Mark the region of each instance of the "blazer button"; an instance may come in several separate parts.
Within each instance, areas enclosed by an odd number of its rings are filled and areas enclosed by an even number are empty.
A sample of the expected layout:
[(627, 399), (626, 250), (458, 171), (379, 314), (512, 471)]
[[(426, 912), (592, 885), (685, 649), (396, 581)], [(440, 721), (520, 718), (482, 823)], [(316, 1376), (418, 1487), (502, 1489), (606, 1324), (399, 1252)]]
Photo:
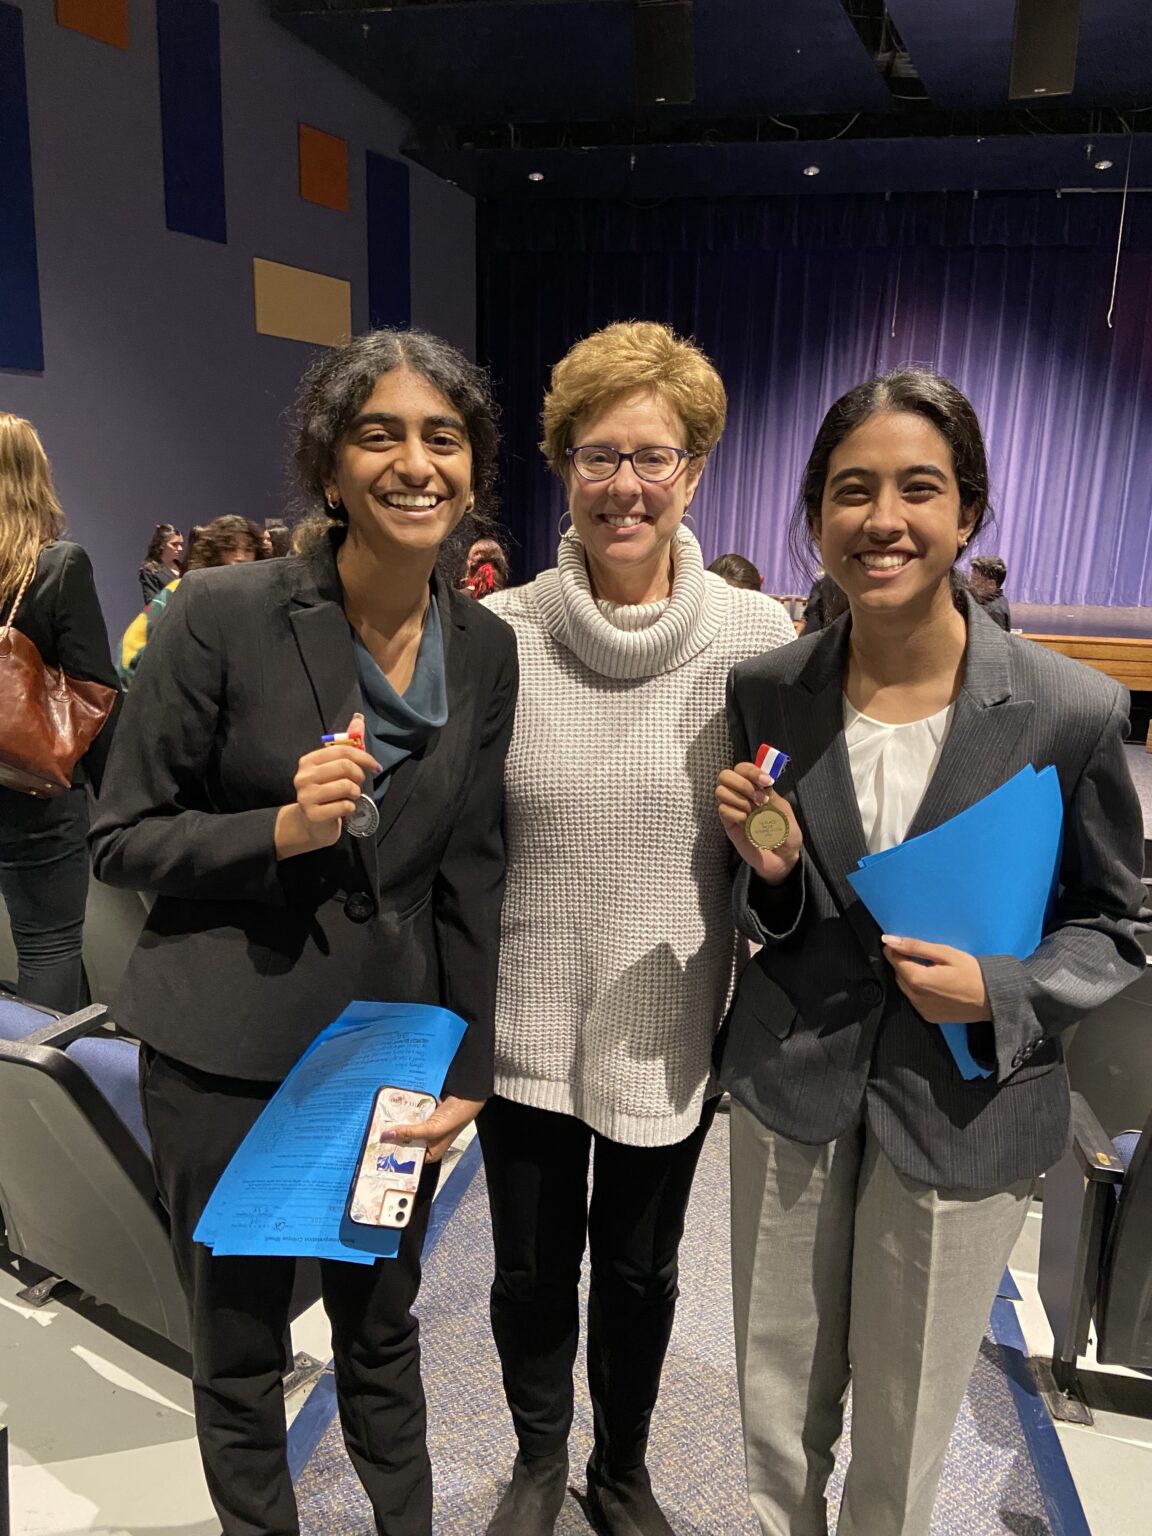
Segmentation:
[(345, 913), (349, 920), (359, 924), (369, 921), (375, 914), (376, 909), (375, 904), (367, 893), (360, 891), (349, 893), (344, 907)]
[(875, 1006), (883, 1000), (884, 990), (881, 984), (874, 980), (866, 980), (861, 987), (861, 995), (864, 1002), (869, 1006)]

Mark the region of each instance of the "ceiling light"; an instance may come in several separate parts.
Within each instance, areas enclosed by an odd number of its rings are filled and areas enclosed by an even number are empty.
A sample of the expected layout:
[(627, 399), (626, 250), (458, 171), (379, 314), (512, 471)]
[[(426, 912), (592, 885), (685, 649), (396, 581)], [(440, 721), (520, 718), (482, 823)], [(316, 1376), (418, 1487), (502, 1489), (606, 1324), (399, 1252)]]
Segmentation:
[(820, 174), (820, 167), (814, 164), (804, 167), (803, 172), (804, 176), (809, 177), (813, 177)]
[(1100, 171), (1104, 171), (1112, 168), (1114, 162), (1110, 159), (1102, 159), (1095, 162), (1094, 168)]
[(528, 178), (531, 182), (538, 183), (544, 181), (544, 174), (538, 171), (535, 171), (528, 173)]

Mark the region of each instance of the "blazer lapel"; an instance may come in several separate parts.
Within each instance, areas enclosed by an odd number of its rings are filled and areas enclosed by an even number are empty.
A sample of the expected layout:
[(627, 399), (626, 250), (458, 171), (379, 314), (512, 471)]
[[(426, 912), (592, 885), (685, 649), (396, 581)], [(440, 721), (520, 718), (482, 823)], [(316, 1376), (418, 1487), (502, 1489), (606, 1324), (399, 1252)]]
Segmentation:
[(345, 730), (352, 716), (361, 706), (352, 641), (331, 545), (323, 544), (305, 566), (307, 577), (293, 596), (290, 622), (303, 665), (307, 674), (318, 711), (317, 747), (321, 733)]
[(780, 700), (787, 716), (779, 745), (793, 756), (782, 787), (787, 789), (787, 775), (795, 770), (793, 789), (803, 816), (804, 843), (843, 907), (848, 908), (858, 900), (844, 877), (868, 852), (853, 785), (843, 729), (843, 665), (849, 625), (846, 617), (824, 631), (799, 679), (800, 689), (781, 689)]
[(1017, 771), (1014, 749), (1035, 708), (1032, 700), (1015, 700), (1011, 698), (1010, 646), (1002, 631), (969, 598), (968, 603), (968, 633), (964, 684), (956, 700), (952, 722), (934, 773), (906, 835), (909, 839), (942, 824), (1000, 786)]
[(464, 646), (463, 621), (454, 609), (450, 593), (436, 573), (432, 581), (432, 600), (437, 603), (440, 617), (447, 693), (448, 719), (445, 725), (430, 738), (419, 756), (406, 758), (396, 768), (380, 806), (380, 824), (376, 844), (381, 844), (396, 823), (418, 782), (426, 772), (436, 752), (442, 749), (443, 738), (460, 724), (467, 688), (460, 653)]
[[(874, 928), (846, 877), (868, 852), (856, 798), (843, 730), (843, 671), (850, 621), (846, 616), (823, 632), (798, 680), (802, 686), (779, 691), (784, 716), (779, 744), (793, 755), (793, 793), (802, 813), (805, 845), (844, 911), (867, 942)], [(1010, 647), (1002, 631), (969, 599), (965, 678), (940, 760), (906, 835), (912, 837), (941, 824), (1005, 782), (1017, 769), (1014, 750), (1034, 708), (1032, 701), (1011, 699)]]

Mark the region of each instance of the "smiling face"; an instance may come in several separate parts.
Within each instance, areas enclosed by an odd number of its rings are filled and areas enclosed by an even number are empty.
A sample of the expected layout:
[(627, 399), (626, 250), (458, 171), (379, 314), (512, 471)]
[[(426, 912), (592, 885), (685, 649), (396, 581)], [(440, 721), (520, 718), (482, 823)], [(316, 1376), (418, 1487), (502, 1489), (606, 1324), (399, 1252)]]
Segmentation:
[(444, 395), (417, 373), (401, 367), (381, 376), (348, 428), (338, 449), (334, 474), (325, 490), (338, 497), (348, 516), (350, 535), (396, 545), (411, 553), (433, 553), (456, 526), (466, 510), (472, 492), (472, 452), (461, 415)]
[[(684, 461), (670, 480), (654, 483), (638, 478), (630, 461), (623, 461), (607, 481), (585, 481), (569, 464), (564, 474), (573, 526), (585, 546), (594, 585), (608, 592), (621, 580), (657, 582), (668, 569), (670, 544), (696, 491), (704, 460)], [(619, 398), (600, 410), (577, 419), (571, 435), (572, 447), (598, 445), (628, 452), (651, 446), (686, 447), (685, 427), (678, 414), (648, 390)]]
[(824, 569), (843, 588), (853, 606), (869, 612), (929, 610), (937, 601), (951, 603), (949, 572), (973, 525), (976, 509), (962, 509), (951, 449), (942, 434), (924, 417), (911, 411), (884, 411), (868, 418), (842, 440), (830, 456), (820, 512), (812, 522)]

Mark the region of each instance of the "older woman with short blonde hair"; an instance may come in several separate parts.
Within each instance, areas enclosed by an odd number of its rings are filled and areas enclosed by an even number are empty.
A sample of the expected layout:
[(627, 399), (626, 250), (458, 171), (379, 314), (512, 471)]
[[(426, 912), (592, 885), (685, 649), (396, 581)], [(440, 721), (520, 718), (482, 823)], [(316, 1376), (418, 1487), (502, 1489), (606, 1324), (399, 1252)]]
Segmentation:
[(712, 784), (730, 749), (724, 715), (725, 680), (733, 663), (792, 640), (793, 628), (779, 605), (706, 572), (698, 542), (683, 522), (724, 425), (727, 397), (715, 368), (699, 349), (658, 323), (617, 323), (577, 343), (555, 368), (544, 408), (544, 454), (566, 489), (572, 521), (552, 570), (487, 600), (517, 633), (523, 681), (505, 781), (508, 869), (497, 1014), (496, 1093), (479, 1116), (497, 1252), (491, 1316), (519, 1447), (511, 1482), (488, 1528), (489, 1536), (549, 1536), (566, 1491), (582, 1254), (589, 1244), (588, 1374), (596, 1430), (587, 1488), (595, 1517), (612, 1536), (662, 1536), (669, 1531), (645, 1468), (646, 1443), (677, 1296), (677, 1255), (692, 1178), (716, 1103), (709, 1072), (713, 1040), (730, 992), (736, 955), (726, 843), (711, 810)]

